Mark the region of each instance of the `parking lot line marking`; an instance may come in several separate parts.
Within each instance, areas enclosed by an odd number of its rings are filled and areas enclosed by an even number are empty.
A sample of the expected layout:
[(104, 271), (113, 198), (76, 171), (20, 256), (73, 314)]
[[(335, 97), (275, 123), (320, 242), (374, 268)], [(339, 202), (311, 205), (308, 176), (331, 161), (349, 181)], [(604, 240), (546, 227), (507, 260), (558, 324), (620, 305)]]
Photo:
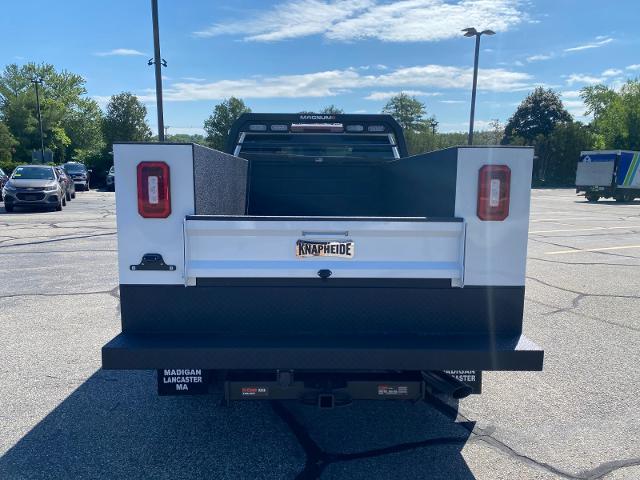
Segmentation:
[(587, 221), (591, 220), (606, 221), (619, 221), (619, 219), (613, 218), (608, 218), (586, 217), (566, 217), (564, 218), (540, 219), (536, 219), (530, 220), (530, 223), (556, 223), (569, 220), (574, 221), (586, 220)]
[(634, 225), (632, 226), (626, 226), (604, 227), (598, 227), (578, 229), (568, 229), (546, 230), (530, 231), (529, 233), (533, 234), (540, 233), (549, 233), (570, 232), (593, 231), (603, 230), (622, 229), (627, 229), (640, 228), (640, 225)]
[(596, 252), (603, 251), (616, 250), (629, 249), (640, 248), (640, 245), (629, 245), (625, 246), (607, 247), (584, 249), (576, 249), (556, 251), (548, 252), (544, 253), (550, 255), (563, 254), (577, 253), (586, 252)]
[(533, 211), (529, 213), (532, 215), (549, 215), (562, 214), (569, 213), (571, 212), (563, 211), (553, 211), (547, 212), (543, 211), (533, 212)]

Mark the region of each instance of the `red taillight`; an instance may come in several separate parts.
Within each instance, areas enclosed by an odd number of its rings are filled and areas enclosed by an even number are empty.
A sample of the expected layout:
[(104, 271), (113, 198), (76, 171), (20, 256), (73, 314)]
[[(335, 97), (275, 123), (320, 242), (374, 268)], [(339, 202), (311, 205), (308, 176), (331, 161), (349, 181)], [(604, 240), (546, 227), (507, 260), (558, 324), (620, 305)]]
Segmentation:
[(170, 182), (170, 173), (169, 166), (163, 162), (140, 162), (137, 167), (138, 213), (145, 218), (167, 218), (171, 213)]
[(509, 214), (510, 192), (510, 182), (511, 172), (509, 167), (505, 165), (484, 165), (479, 171), (478, 195), (477, 206), (477, 216), (484, 221), (501, 221), (507, 218)]

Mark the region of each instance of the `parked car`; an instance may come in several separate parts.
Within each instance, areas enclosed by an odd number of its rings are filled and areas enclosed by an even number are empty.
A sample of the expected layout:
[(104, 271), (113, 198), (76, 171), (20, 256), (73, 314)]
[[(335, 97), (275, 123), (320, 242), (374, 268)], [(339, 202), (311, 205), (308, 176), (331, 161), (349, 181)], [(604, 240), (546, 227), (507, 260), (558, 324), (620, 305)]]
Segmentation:
[(87, 169), (85, 165), (81, 163), (77, 162), (68, 162), (62, 165), (65, 171), (73, 180), (75, 184), (76, 189), (83, 191), (88, 191), (90, 187), (90, 178), (92, 171)]
[(76, 197), (76, 193), (75, 184), (73, 180), (66, 172), (63, 167), (57, 166), (53, 168), (55, 168), (58, 175), (62, 180), (65, 186), (65, 198), (67, 202)]
[(16, 167), (3, 188), (3, 195), (5, 203), (5, 211), (9, 213), (13, 211), (15, 206), (33, 206), (48, 207), (60, 211), (66, 203), (64, 192), (64, 183), (58, 176), (54, 167), (42, 165), (25, 165)]
[(2, 169), (0, 167), (0, 201), (2, 201), (3, 200), (2, 191), (3, 188), (8, 179), (8, 177)]
[(108, 172), (106, 178), (106, 186), (109, 191), (115, 191), (115, 173), (114, 166), (111, 166), (111, 167)]

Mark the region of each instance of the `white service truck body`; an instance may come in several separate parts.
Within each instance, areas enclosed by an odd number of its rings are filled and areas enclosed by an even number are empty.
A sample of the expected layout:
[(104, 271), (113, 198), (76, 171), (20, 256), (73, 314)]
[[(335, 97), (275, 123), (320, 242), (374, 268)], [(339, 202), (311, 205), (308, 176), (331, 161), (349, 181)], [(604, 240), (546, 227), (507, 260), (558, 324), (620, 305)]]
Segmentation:
[(407, 157), (401, 130), (389, 116), (344, 115), (328, 116), (251, 114), (242, 116), (231, 131), (228, 154), (193, 144), (114, 144), (122, 332), (102, 349), (104, 369), (159, 369), (160, 393), (202, 393), (204, 388), (175, 381), (181, 371), (199, 373), (198, 384), (208, 384), (216, 373), (224, 382), (227, 399), (302, 398), (339, 403), (346, 398), (419, 398), (433, 381), (430, 372), (454, 371), (459, 378), (487, 370), (541, 370), (543, 351), (522, 335), (526, 259), (533, 151), (529, 148), (461, 147)]

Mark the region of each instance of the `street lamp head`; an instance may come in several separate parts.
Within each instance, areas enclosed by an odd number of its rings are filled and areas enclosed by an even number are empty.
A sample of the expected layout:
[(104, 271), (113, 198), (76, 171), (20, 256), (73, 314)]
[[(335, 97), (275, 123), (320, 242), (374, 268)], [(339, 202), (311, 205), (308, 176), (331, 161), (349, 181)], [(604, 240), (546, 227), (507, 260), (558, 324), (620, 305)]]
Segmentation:
[(489, 29), (478, 32), (476, 28), (470, 27), (471, 28), (466, 28), (461, 31), (465, 32), (464, 35), (466, 37), (480, 36), (484, 34), (487, 35), (495, 35), (495, 32)]

